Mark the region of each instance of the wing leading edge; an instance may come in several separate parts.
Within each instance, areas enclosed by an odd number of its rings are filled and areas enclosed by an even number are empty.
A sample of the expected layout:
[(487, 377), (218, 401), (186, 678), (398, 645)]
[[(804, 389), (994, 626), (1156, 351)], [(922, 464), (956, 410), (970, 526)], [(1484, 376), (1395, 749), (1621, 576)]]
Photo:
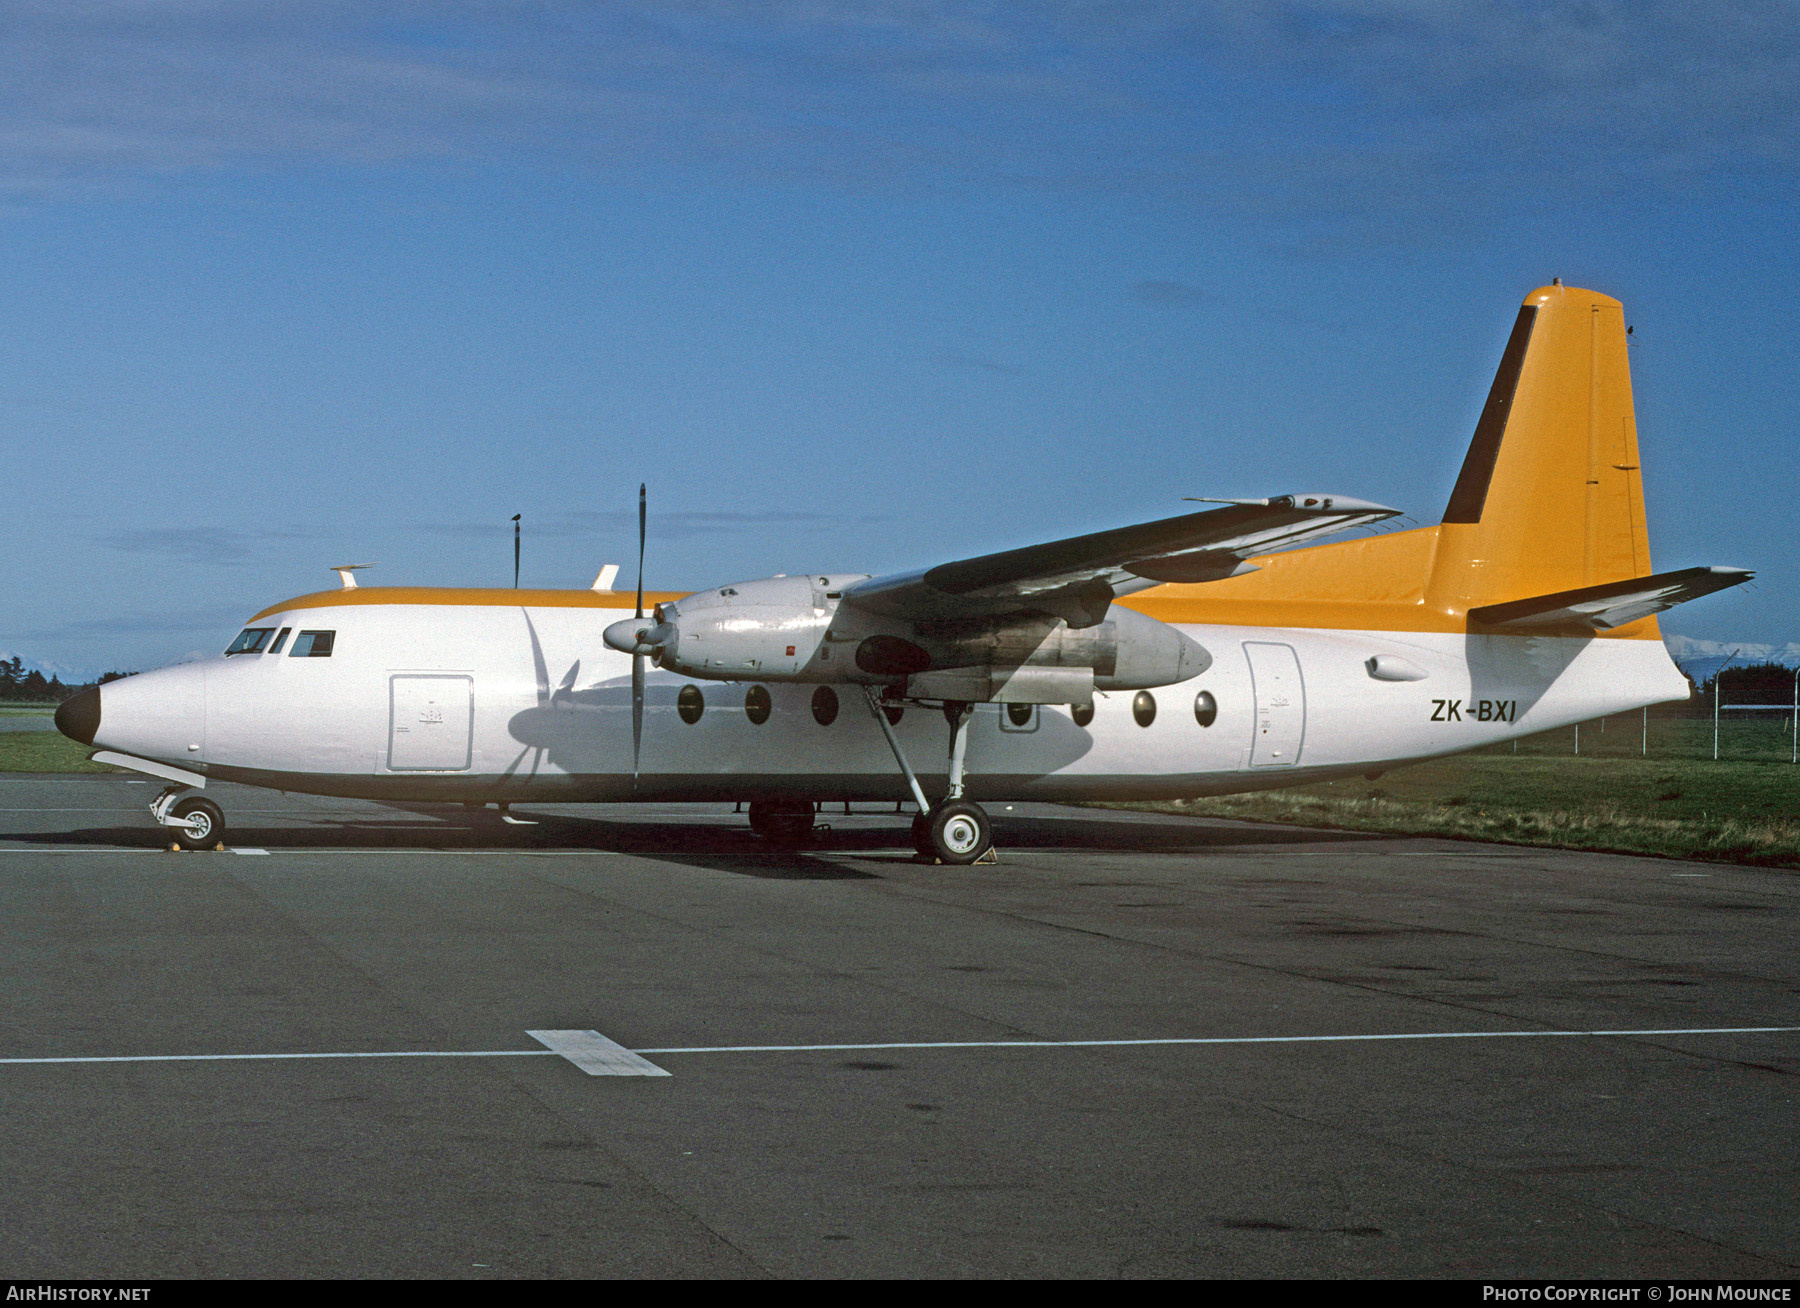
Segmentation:
[(1167, 582), (1206, 582), (1254, 570), (1245, 560), (1356, 526), (1397, 516), (1400, 511), (1365, 501), (1335, 495), (1287, 495), (1064, 539), (859, 582), (844, 592), (844, 601), (874, 612), (916, 620), (953, 619), (1031, 610), (1050, 613), (1079, 628), (1102, 622), (1113, 598)]

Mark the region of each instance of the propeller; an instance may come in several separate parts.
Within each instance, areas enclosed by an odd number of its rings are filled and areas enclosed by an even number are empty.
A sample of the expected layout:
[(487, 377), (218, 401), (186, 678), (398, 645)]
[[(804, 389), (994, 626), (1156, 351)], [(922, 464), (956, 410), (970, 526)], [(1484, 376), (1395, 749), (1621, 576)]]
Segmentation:
[[(632, 657), (632, 685), (633, 784), (635, 789), (638, 781), (644, 714), (646, 673), (645, 662), (646, 655), (634, 650)], [(635, 617), (640, 622), (644, 617), (643, 597), (644, 587), (644, 567), (647, 515), (647, 493), (645, 484), (641, 483), (638, 502), (639, 551), (636, 594)]]

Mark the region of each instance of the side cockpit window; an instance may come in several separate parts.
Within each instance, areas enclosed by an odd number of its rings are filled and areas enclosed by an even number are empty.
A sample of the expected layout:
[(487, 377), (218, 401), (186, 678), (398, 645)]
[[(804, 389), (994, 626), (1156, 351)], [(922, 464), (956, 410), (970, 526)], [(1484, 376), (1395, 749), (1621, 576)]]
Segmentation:
[(280, 653), (292, 629), (284, 626), (279, 632), (269, 650), (272, 655)]
[(271, 628), (249, 628), (242, 631), (225, 652), (226, 656), (254, 653), (261, 653), (275, 629)]
[(307, 631), (303, 630), (295, 636), (290, 653), (290, 657), (328, 657), (332, 655), (335, 636), (335, 631)]

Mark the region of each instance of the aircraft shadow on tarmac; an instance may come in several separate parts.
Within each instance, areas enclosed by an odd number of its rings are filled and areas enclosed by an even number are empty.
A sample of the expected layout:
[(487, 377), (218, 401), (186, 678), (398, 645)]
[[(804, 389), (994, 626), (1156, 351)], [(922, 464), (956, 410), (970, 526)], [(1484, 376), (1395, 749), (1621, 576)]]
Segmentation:
[[(396, 851), (576, 852), (582, 850), (617, 852), (766, 879), (817, 880), (872, 879), (877, 873), (841, 863), (842, 858), (900, 863), (911, 858), (907, 817), (895, 814), (887, 824), (831, 827), (831, 812), (820, 813), (822, 828), (793, 846), (774, 845), (752, 834), (746, 826), (709, 821), (688, 823), (662, 815), (635, 818), (534, 814), (529, 825), (503, 825), (490, 816), (473, 818), (457, 805), (389, 803), (393, 816), (343, 817), (295, 815), (290, 824), (263, 826), (234, 825), (227, 834), (230, 845), (288, 851), (319, 851), (378, 848)], [(1193, 852), (1273, 845), (1315, 845), (1381, 839), (1367, 834), (1175, 819), (1146, 821), (1136, 816), (1069, 809), (1070, 817), (994, 816), (996, 850), (1074, 850), (1096, 852)], [(75, 830), (0, 833), (0, 845), (150, 849), (166, 846), (168, 837), (147, 822)]]

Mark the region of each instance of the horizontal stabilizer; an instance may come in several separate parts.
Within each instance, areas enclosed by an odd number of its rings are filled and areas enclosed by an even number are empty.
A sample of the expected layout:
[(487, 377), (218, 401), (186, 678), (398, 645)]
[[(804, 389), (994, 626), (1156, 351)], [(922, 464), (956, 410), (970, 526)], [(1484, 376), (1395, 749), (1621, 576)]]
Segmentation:
[(1729, 567), (1695, 567), (1469, 609), (1469, 620), (1491, 626), (1518, 628), (1581, 625), (1603, 630), (1619, 627), (1696, 598), (1752, 580), (1754, 571)]

